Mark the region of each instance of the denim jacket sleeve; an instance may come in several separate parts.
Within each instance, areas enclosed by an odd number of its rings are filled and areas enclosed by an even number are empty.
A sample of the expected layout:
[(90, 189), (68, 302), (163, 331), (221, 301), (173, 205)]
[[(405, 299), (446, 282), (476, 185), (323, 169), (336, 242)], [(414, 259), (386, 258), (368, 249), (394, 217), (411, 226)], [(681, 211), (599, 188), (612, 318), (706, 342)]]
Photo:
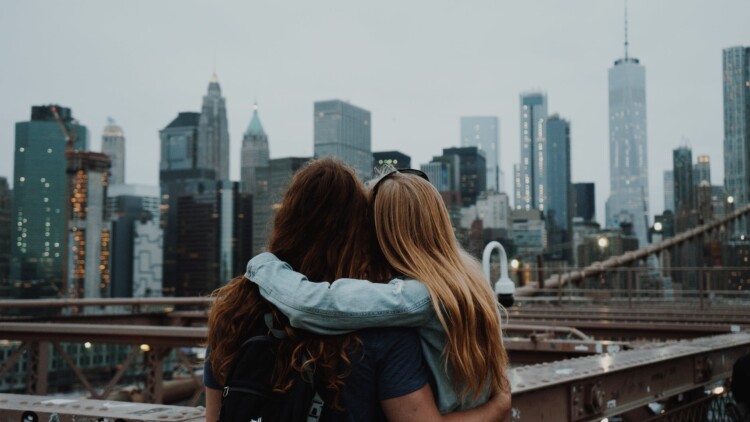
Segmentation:
[(415, 280), (407, 280), (395, 279), (388, 283), (372, 283), (366, 280), (350, 279), (339, 279), (334, 282), (311, 282), (304, 275), (294, 271), (290, 266), (270, 253), (262, 253), (251, 259), (248, 263), (245, 276), (259, 286), (261, 295), (277, 307), (288, 317), (292, 326), (321, 334), (341, 334), (368, 327), (400, 326), (411, 327), (419, 327), (425, 325), (434, 314), (429, 292), (423, 284)]

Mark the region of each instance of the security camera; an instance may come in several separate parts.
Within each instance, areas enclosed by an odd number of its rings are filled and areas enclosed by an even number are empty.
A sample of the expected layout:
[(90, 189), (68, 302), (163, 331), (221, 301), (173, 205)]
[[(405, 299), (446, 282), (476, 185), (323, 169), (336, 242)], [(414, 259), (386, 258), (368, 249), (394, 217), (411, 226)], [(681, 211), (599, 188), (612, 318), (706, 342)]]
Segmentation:
[(503, 307), (507, 308), (511, 307), (514, 303), (514, 299), (515, 287), (514, 283), (508, 278), (502, 278), (496, 282), (495, 287), (495, 293), (497, 297), (499, 302)]
[(503, 247), (499, 242), (494, 241), (487, 244), (483, 253), (483, 269), (486, 277), (492, 286), (490, 279), (490, 256), (495, 249), (499, 250), (500, 258), (500, 278), (494, 285), (494, 290), (500, 304), (506, 308), (511, 307), (514, 303), (515, 285), (508, 275), (508, 267), (507, 256)]

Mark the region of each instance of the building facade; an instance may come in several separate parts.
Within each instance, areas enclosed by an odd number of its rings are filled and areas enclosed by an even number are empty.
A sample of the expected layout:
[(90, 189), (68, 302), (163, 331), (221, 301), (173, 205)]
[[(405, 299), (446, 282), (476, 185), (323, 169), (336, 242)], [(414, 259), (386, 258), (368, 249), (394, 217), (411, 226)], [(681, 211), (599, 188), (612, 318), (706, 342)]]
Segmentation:
[(572, 261), (573, 255), (570, 243), (572, 239), (571, 163), (570, 144), (570, 122), (553, 113), (547, 120), (546, 158), (544, 162), (546, 178), (545, 184), (540, 187), (539, 195), (544, 197), (544, 212), (547, 223), (548, 247), (548, 258), (555, 260), (563, 260)]
[(486, 180), (486, 189), (501, 192), (500, 180), (499, 153), (500, 151), (499, 118), (494, 116), (470, 116), (466, 117), (461, 117), (460, 123), (461, 131), (461, 147), (468, 147), (474, 146), (484, 151), (485, 153), (487, 171)]
[(252, 215), (253, 215), (252, 228), (252, 235), (253, 239), (252, 246), (253, 254), (261, 252), (266, 249), (269, 235), (273, 226), (274, 216), (274, 206), (280, 203), (295, 173), (312, 159), (308, 157), (287, 157), (270, 160), (265, 176), (269, 182), (267, 191), (256, 193), (257, 198), (254, 197)]
[(573, 218), (579, 218), (583, 221), (588, 222), (597, 220), (595, 212), (596, 207), (595, 196), (595, 184), (590, 182), (588, 183), (576, 183), (572, 184)]
[[(728, 195), (733, 197), (736, 210), (746, 206), (750, 201), (750, 82), (750, 47), (739, 46), (723, 49), (723, 94), (724, 128), (724, 182)], [(746, 228), (741, 226), (740, 230), (744, 232)]]
[(460, 191), (462, 204), (466, 207), (475, 204), (478, 196), (481, 192), (486, 191), (486, 162), (484, 151), (476, 147), (462, 147), (458, 148), (447, 148), (443, 149), (443, 157), (453, 164), (458, 163), (458, 171), (456, 172), (458, 177), (455, 189)]
[(68, 232), (66, 218), (69, 200), (66, 196), (67, 183), (66, 168), (66, 139), (55, 118), (51, 108), (55, 107), (67, 130), (75, 135), (73, 150), (88, 150), (88, 133), (86, 127), (74, 122), (70, 108), (49, 105), (32, 107), (31, 120), (15, 124), (14, 167), (14, 194), (12, 218), (10, 281), (12, 296), (27, 298), (58, 297), (64, 295), (66, 287), (63, 283), (66, 273)]
[(440, 192), (445, 192), (450, 191), (450, 181), (451, 169), (448, 163), (440, 161), (434, 161), (420, 166), (420, 170), (424, 172), (428, 177), (428, 178), (435, 188)]
[(547, 232), (545, 222), (540, 211), (532, 209), (533, 210), (512, 210), (511, 215), (512, 238), (515, 246), (517, 256), (529, 258), (542, 255), (547, 248)]
[[(67, 292), (69, 298), (101, 298), (110, 296), (111, 288), (110, 264), (111, 244), (111, 228), (105, 212), (109, 174), (111, 163), (108, 154), (86, 151), (74, 151), (69, 158), (68, 174), (71, 205), (69, 224), (70, 230), (70, 256), (67, 281)], [(94, 309), (84, 309), (89, 311)]]
[(253, 194), (257, 191), (267, 189), (267, 179), (262, 178), (258, 178), (258, 174), (262, 174), (268, 170), (259, 170), (259, 169), (268, 167), (270, 156), (268, 137), (259, 119), (257, 103), (254, 107), (253, 115), (249, 124), (243, 136), (241, 155), (241, 191), (245, 193)]
[(610, 176), (610, 196), (607, 202), (607, 226), (617, 228), (625, 216), (629, 216), (632, 221), (635, 233), (641, 245), (645, 245), (647, 241), (646, 217), (649, 211), (648, 159), (647, 145), (646, 89), (645, 69), (636, 58), (628, 57), (627, 50), (625, 57), (616, 61), (608, 73), (609, 99), (609, 154)]
[(699, 155), (696, 162), (693, 167), (693, 180), (695, 185), (698, 186), (701, 182), (706, 181), (710, 187), (711, 183), (710, 156), (705, 155)]
[(675, 213), (678, 214), (683, 211), (695, 210), (696, 206), (696, 187), (694, 183), (693, 173), (692, 152), (688, 147), (681, 147), (673, 150), (673, 174), (674, 180), (673, 184), (674, 194)]
[(215, 72), (210, 81), (207, 94), (203, 98), (202, 108), (199, 119), (197, 149), (197, 168), (213, 170), (217, 180), (229, 180), (229, 139), (228, 124), (225, 98), (221, 94), (221, 90)]
[(520, 109), (521, 119), (520, 126), (521, 162), (514, 168), (515, 190), (515, 208), (526, 210), (535, 209), (544, 210), (544, 186), (546, 182), (545, 165), (547, 135), (546, 131), (547, 111), (547, 95), (540, 92), (528, 92), (520, 95)]
[(477, 216), (482, 222), (483, 229), (502, 229), (506, 231), (510, 229), (510, 206), (507, 194), (490, 190), (480, 194), (477, 200), (476, 207)]
[(132, 297), (161, 297), (163, 293), (162, 277), (163, 249), (163, 231), (157, 219), (150, 219), (144, 217), (133, 222), (134, 233), (133, 242), (133, 248)]
[(337, 158), (353, 167), (356, 171), (361, 180), (369, 180), (373, 174), (372, 166), (373, 162), (371, 144), (371, 113), (364, 109), (340, 100), (316, 101), (314, 107), (314, 158), (331, 157)]
[(675, 211), (674, 184), (674, 170), (665, 170), (664, 173), (664, 210)]
[[(149, 289), (149, 296), (161, 295), (162, 247), (161, 243), (157, 245), (152, 242), (156, 237), (160, 243), (163, 236), (159, 224), (161, 199), (160, 190), (158, 186), (133, 185), (113, 185), (108, 188), (107, 213), (111, 222), (112, 241), (111, 254), (111, 297), (143, 297), (144, 292), (137, 293), (139, 289)], [(158, 247), (158, 265), (159, 273), (158, 278), (159, 292), (152, 291), (156, 282), (153, 275), (144, 280), (143, 275), (137, 275), (140, 271), (138, 266), (139, 252), (135, 249), (138, 242), (144, 245), (148, 244), (150, 249)], [(151, 240), (138, 239), (138, 229), (144, 230), (143, 235)], [(146, 273), (155, 271), (154, 263), (148, 263)], [(154, 225), (159, 233), (151, 233), (146, 229)], [(150, 262), (155, 262), (155, 249), (149, 258)], [(149, 221), (154, 224), (148, 225)]]
[(114, 185), (125, 184), (125, 138), (123, 129), (115, 123), (114, 119), (109, 118), (108, 123), (103, 130), (102, 139), (102, 152), (110, 157), (112, 163), (109, 176), (109, 184)]
[(12, 192), (5, 177), (0, 177), (0, 297), (9, 297), (9, 281), (11, 254), (11, 244), (12, 230), (11, 226), (12, 204)]
[(179, 198), (183, 196), (208, 194), (212, 194), (216, 189), (216, 177), (214, 169), (199, 168), (198, 151), (198, 128), (201, 114), (193, 112), (180, 112), (160, 133), (161, 148), (160, 171), (161, 207), (160, 217), (163, 234), (163, 242), (162, 283), (165, 296), (174, 296), (177, 290), (178, 232), (178, 218)]

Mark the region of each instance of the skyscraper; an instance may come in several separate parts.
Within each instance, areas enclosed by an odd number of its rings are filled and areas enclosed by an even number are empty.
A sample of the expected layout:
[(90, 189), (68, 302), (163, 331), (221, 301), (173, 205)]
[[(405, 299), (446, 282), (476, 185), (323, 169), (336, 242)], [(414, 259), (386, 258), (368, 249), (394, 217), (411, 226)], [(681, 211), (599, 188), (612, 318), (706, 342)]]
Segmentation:
[(225, 181), (217, 181), (214, 191), (200, 194), (184, 195), (178, 199), (177, 270), (177, 281), (174, 296), (194, 296), (207, 294), (230, 281), (235, 275), (243, 273), (247, 260), (253, 255), (247, 248), (252, 237), (251, 233), (244, 231), (250, 229), (250, 225), (243, 223), (250, 207), (249, 194), (239, 193), (239, 182)]
[(425, 173), (432, 184), (440, 192), (445, 192), (450, 191), (450, 171), (451, 173), (450, 165), (445, 162), (437, 161), (432, 161), (432, 162), (420, 165), (420, 170)]
[(162, 277), (163, 249), (163, 231), (157, 219), (148, 219), (145, 213), (142, 218), (134, 222), (133, 253), (133, 274), (132, 297), (161, 297), (163, 293)]
[(573, 218), (580, 218), (585, 222), (590, 222), (595, 221), (595, 187), (594, 183), (574, 183), (572, 186)]
[(111, 234), (109, 221), (105, 217), (105, 211), (110, 163), (110, 158), (106, 154), (87, 151), (74, 151), (69, 160), (69, 191), (71, 196), (70, 229), (70, 253), (67, 290), (69, 298), (101, 298), (110, 296), (110, 268)]
[(207, 94), (203, 98), (202, 110), (199, 118), (197, 150), (197, 168), (213, 170), (218, 180), (229, 180), (229, 134), (225, 98), (221, 96), (221, 90), (215, 72), (210, 81)]
[(547, 140), (546, 156), (544, 161), (546, 180), (540, 191), (540, 195), (544, 194), (544, 213), (547, 221), (549, 256), (554, 260), (572, 260), (572, 252), (569, 244), (572, 233), (571, 171), (570, 156), (570, 122), (553, 113), (548, 119), (546, 124)]
[(646, 91), (645, 68), (640, 64), (639, 60), (628, 55), (628, 43), (626, 34), (624, 58), (616, 60), (608, 72), (609, 96), (609, 141), (610, 175), (610, 196), (607, 203), (607, 226), (617, 227), (625, 215), (632, 220), (634, 231), (641, 245), (645, 245), (647, 241), (646, 219), (648, 215), (648, 200), (649, 196), (646, 115)]
[(270, 153), (267, 135), (263, 128), (258, 115), (258, 107), (256, 103), (254, 107), (252, 118), (243, 136), (241, 155), (241, 191), (246, 193), (255, 194), (257, 190), (267, 189), (267, 180), (262, 178), (258, 178), (256, 173), (259, 173), (258, 168), (267, 168), (269, 164)]
[(502, 190), (500, 184), (499, 151), (499, 119), (494, 116), (471, 116), (469, 117), (461, 117), (461, 146), (466, 147), (471, 146), (475, 146), (484, 151), (487, 165), (486, 189), (498, 192)]
[(706, 181), (709, 185), (711, 184), (710, 163), (710, 157), (707, 155), (699, 155), (696, 162), (693, 167), (693, 180), (695, 185), (698, 186), (702, 181)]
[(86, 150), (88, 146), (87, 129), (73, 119), (70, 109), (58, 106), (32, 106), (31, 121), (15, 123), (14, 171), (14, 198), (13, 202), (10, 279), (12, 296), (29, 298), (54, 297), (62, 294), (67, 242), (66, 214), (69, 201), (66, 197), (66, 139), (54, 117), (52, 107), (56, 108), (67, 129), (76, 137), (73, 150)]
[[(112, 241), (111, 246), (111, 297), (138, 297), (138, 281), (143, 275), (137, 275), (139, 269), (135, 264), (138, 257), (135, 246), (138, 241), (138, 229), (144, 229), (145, 224), (150, 221), (158, 222), (160, 214), (160, 187), (140, 185), (111, 185), (108, 190), (107, 207), (107, 213), (111, 222)], [(157, 225), (158, 231), (155, 236), (159, 241), (158, 246), (159, 264), (159, 291), (161, 288), (161, 262), (162, 248), (161, 241), (162, 237), (161, 230)], [(139, 294), (145, 295), (145, 290)], [(140, 239), (141, 244), (146, 240)], [(160, 291), (151, 293), (157, 293), (161, 295)], [(143, 282), (144, 288), (147, 283)]]
[(8, 287), (11, 252), (11, 232), (12, 192), (9, 188), (6, 177), (0, 177), (0, 297), (8, 297)]
[(675, 211), (674, 183), (674, 170), (665, 170), (664, 173), (664, 210), (668, 210)]
[[(735, 209), (739, 209), (747, 205), (750, 201), (750, 47), (738, 47), (723, 49), (724, 148), (724, 175), (727, 194), (733, 197)], [(744, 231), (746, 227), (738, 227), (738, 230)]]
[(317, 159), (328, 156), (338, 158), (353, 167), (362, 180), (367, 180), (371, 178), (373, 173), (372, 164), (371, 135), (371, 115), (369, 111), (340, 100), (316, 101), (314, 107), (314, 154)]
[(517, 168), (514, 168), (515, 190), (515, 208), (526, 210), (535, 209), (544, 210), (544, 187), (546, 180), (545, 170), (546, 142), (547, 98), (544, 93), (536, 92), (528, 92), (520, 95), (521, 119), (520, 123), (521, 161)]
[(312, 159), (305, 157), (286, 157), (270, 160), (264, 176), (268, 182), (268, 189), (258, 194), (259, 198), (253, 201), (253, 241), (252, 248), (254, 253), (262, 252), (267, 246), (268, 238), (273, 225), (274, 217), (273, 207), (280, 203), (289, 185), (294, 174), (302, 167)]
[(443, 157), (449, 157), (454, 156), (459, 158), (451, 160), (454, 164), (458, 160), (458, 175), (457, 184), (455, 187), (460, 193), (463, 207), (475, 205), (477, 197), (480, 193), (486, 190), (486, 161), (484, 151), (476, 147), (461, 147), (459, 148), (447, 148), (443, 149)]
[(112, 165), (110, 170), (109, 185), (119, 185), (125, 183), (125, 140), (124, 133), (121, 127), (115, 124), (115, 120), (109, 117), (108, 123), (105, 127), (102, 136), (102, 152), (110, 157)]
[(692, 210), (696, 208), (696, 201), (695, 195), (696, 189), (693, 178), (693, 174), (692, 153), (689, 147), (681, 147), (673, 150), (673, 165), (675, 214), (680, 214), (678, 212)]
[(161, 225), (164, 231), (163, 246), (164, 251), (162, 284), (166, 296), (174, 295), (177, 287), (178, 210), (179, 200), (181, 196), (214, 192), (216, 188), (216, 177), (213, 169), (200, 168), (197, 151), (198, 129), (200, 114), (193, 112), (181, 112), (169, 125), (159, 132), (161, 144), (160, 171), (161, 207)]

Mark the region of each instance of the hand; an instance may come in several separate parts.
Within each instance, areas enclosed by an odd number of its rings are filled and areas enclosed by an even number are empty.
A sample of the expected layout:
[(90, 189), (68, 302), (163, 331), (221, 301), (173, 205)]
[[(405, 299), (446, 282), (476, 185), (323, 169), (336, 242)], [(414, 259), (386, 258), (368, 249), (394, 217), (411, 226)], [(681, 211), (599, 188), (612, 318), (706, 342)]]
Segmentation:
[(508, 385), (504, 389), (498, 386), (494, 386), (487, 404), (492, 406), (498, 413), (499, 417), (497, 420), (502, 421), (509, 421), (511, 413), (511, 393)]

